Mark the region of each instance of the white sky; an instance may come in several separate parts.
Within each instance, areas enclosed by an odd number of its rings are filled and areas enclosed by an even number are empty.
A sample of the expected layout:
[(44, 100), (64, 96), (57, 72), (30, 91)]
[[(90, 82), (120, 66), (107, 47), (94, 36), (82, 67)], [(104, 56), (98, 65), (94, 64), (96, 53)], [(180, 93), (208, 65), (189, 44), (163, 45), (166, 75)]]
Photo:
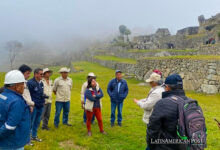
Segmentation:
[(42, 41), (50, 43), (54, 43), (79, 36), (82, 37), (86, 36), (89, 37), (99, 37), (117, 32), (119, 25), (124, 24), (134, 32), (137, 32), (141, 34), (145, 34), (151, 30), (155, 30), (160, 27), (167, 27), (174, 35), (177, 30), (189, 26), (197, 26), (198, 24), (197, 17), (203, 13), (207, 19), (208, 18), (220, 12), (220, 0), (144, 0), (0, 0), (0, 44), (10, 40), (15, 40), (24, 41), (33, 40)]

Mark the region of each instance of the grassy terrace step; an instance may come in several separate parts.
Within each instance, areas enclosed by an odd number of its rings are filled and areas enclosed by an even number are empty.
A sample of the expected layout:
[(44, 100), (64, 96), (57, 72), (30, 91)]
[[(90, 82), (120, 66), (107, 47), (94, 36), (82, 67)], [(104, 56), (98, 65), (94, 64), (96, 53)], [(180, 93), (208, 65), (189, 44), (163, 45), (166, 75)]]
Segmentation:
[(193, 55), (195, 56), (187, 55), (180, 55), (176, 56), (172, 56), (158, 57), (146, 57), (141, 60), (145, 59), (152, 60), (152, 59), (155, 60), (175, 59), (185, 59), (200, 60), (220, 60), (220, 56), (212, 55)]
[(170, 52), (184, 52), (182, 53), (187, 52), (195, 52), (198, 50), (191, 49), (185, 50), (171, 49), (161, 49), (149, 50), (145, 50), (133, 49), (129, 49), (131, 50), (127, 50), (127, 52), (132, 53), (142, 53), (155, 52), (156, 53), (165, 51)]
[(122, 58), (114, 56), (110, 56), (104, 55), (106, 56), (102, 55), (104, 56), (95, 56), (96, 59), (107, 61), (112, 61), (121, 63), (136, 64), (136, 60), (134, 59), (126, 58)]

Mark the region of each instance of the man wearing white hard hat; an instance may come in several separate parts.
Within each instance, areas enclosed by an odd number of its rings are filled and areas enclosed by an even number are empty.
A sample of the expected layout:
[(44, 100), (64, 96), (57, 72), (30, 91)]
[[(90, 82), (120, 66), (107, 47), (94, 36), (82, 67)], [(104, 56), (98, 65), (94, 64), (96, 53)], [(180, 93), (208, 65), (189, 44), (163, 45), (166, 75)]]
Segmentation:
[[(96, 79), (96, 77), (94, 73), (92, 72), (90, 72), (87, 77), (87, 81), (83, 83), (85, 84), (82, 85), (81, 92), (81, 100), (82, 108), (84, 109), (85, 101), (86, 101), (85, 94), (85, 92), (87, 88), (88, 84), (88, 80), (90, 80), (92, 78)], [(86, 116), (85, 110), (84, 110), (83, 119), (84, 124), (86, 124), (86, 119), (87, 121)], [(99, 89), (99, 84), (96, 82), (97, 85), (96, 86), (97, 92)], [(95, 114), (94, 116), (93, 114), (92, 123), (94, 123), (95, 118)]]
[(42, 125), (42, 129), (45, 130), (49, 130), (48, 124), (50, 116), (51, 110), (52, 99), (53, 87), (53, 82), (50, 78), (50, 77), (52, 74), (52, 70), (51, 70), (48, 68), (44, 68), (43, 71), (43, 77), (42, 81), (44, 85), (44, 94), (45, 94), (47, 98), (45, 98), (45, 102), (43, 111), (42, 116), (42, 121), (43, 121)]
[(148, 94), (146, 98), (139, 100), (135, 99), (133, 100), (140, 108), (144, 109), (143, 122), (147, 124), (146, 125), (149, 123), (149, 119), (153, 110), (154, 105), (162, 98), (162, 93), (166, 90), (162, 87), (161, 83), (162, 83), (161, 75), (157, 73), (153, 72), (148, 79), (145, 81), (150, 84), (151, 88), (151, 89)]
[(70, 71), (71, 70), (65, 67), (63, 68), (61, 68), (59, 72), (61, 75), (61, 77), (58, 77), (54, 82), (53, 91), (56, 96), (56, 101), (55, 106), (56, 104), (56, 110), (55, 114), (54, 123), (55, 127), (58, 128), (60, 120), (60, 114), (63, 108), (63, 119), (62, 121), (64, 125), (70, 126), (72, 125), (68, 123), (68, 119), (70, 108), (71, 91), (72, 87), (72, 79), (68, 77), (68, 74)]
[(11, 71), (6, 74), (4, 83), (5, 87), (4, 92), (0, 94), (0, 148), (1, 150), (8, 149), (22, 150), (27, 143), (29, 143), (30, 139), (31, 118), (30, 114), (30, 110), (24, 99), (22, 95), (24, 91), (24, 84), (26, 81), (23, 74), (19, 71), (18, 70), (14, 70), (12, 71)]

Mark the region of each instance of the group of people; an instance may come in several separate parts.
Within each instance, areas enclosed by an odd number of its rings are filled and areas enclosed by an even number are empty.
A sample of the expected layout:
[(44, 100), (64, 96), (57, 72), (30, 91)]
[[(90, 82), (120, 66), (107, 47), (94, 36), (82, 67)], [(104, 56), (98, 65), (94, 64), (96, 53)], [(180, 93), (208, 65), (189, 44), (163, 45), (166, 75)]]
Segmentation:
[(60, 114), (63, 108), (63, 124), (68, 126), (72, 126), (68, 122), (68, 118), (70, 107), (70, 103), (72, 83), (72, 79), (68, 77), (69, 69), (64, 67), (59, 70), (61, 77), (57, 78), (54, 82), (50, 79), (52, 72), (49, 68), (42, 69), (38, 68), (34, 70), (34, 77), (28, 80), (31, 74), (32, 70), (29, 66), (25, 65), (21, 65), (18, 70), (13, 70), (8, 72), (5, 76), (4, 87), (0, 89), (0, 149), (7, 150), (22, 150), (26, 144), (33, 146), (32, 141), (42, 142), (42, 139), (38, 138), (37, 133), (41, 121), (42, 119), (42, 130), (49, 130), (48, 123), (50, 116), (52, 100), (52, 93), (56, 94), (56, 111), (54, 120), (54, 124), (57, 129), (59, 125)]
[[(34, 77), (29, 80), (32, 70), (28, 65), (23, 65), (17, 70), (12, 70), (5, 75), (4, 87), (0, 89), (0, 149), (6, 150), (10, 149), (15, 150), (23, 150), (26, 144), (33, 145), (31, 141), (41, 142), (43, 140), (37, 137), (37, 132), (42, 119), (42, 130), (49, 130), (48, 123), (50, 116), (52, 100), (52, 93), (56, 94), (56, 99), (55, 104), (56, 108), (54, 120), (54, 124), (55, 128), (59, 128), (60, 114), (63, 109), (63, 117), (62, 121), (63, 125), (72, 126), (68, 121), (70, 109), (71, 90), (73, 85), (72, 80), (68, 75), (71, 70), (65, 67), (60, 69), (61, 76), (54, 80), (54, 83), (50, 78), (53, 72), (53, 71), (47, 68), (43, 69), (38, 68), (34, 70)], [(146, 98), (139, 100), (134, 98), (133, 101), (144, 110), (143, 120), (147, 127), (147, 150), (179, 150), (179, 144), (155, 144), (155, 140), (160, 139), (178, 139), (177, 127), (180, 121), (179, 112), (180, 107), (176, 101), (183, 100), (187, 101), (188, 99), (185, 95), (182, 78), (177, 74), (173, 74), (167, 77), (164, 83), (162, 73), (158, 70), (154, 70), (150, 76), (146, 81), (152, 87)], [(107, 134), (104, 130), (101, 111), (102, 105), (103, 92), (96, 79), (95, 73), (90, 72), (87, 77), (87, 81), (82, 85), (81, 94), (81, 105), (84, 111), (83, 116), (83, 121), (87, 128), (88, 132), (88, 136), (92, 136), (91, 126), (92, 125), (96, 117), (101, 134)], [(129, 91), (127, 83), (123, 78), (122, 71), (116, 69), (115, 76), (109, 83), (107, 87), (107, 92), (111, 101), (111, 109), (110, 124), (114, 128), (116, 119), (115, 114), (117, 107), (117, 122), (118, 126), (122, 127), (122, 113), (123, 103), (127, 96)], [(203, 136), (203, 131), (199, 132), (203, 122), (201, 121), (195, 125), (199, 126), (196, 132)]]
[[(55, 104), (56, 108), (54, 120), (54, 124), (55, 128), (59, 128), (60, 116), (61, 111), (63, 110), (62, 124), (68, 126), (72, 126), (68, 121), (70, 108), (70, 104), (72, 84), (72, 79), (68, 77), (69, 69), (65, 67), (60, 69), (59, 73), (62, 75), (53, 82), (50, 78), (53, 72), (53, 71), (47, 68), (43, 69), (39, 68), (35, 69), (33, 78), (29, 79), (32, 70), (28, 65), (23, 65), (17, 70), (9, 71), (5, 76), (4, 87), (0, 88), (0, 149), (6, 150), (10, 149), (15, 150), (23, 150), (25, 145), (33, 145), (32, 141), (42, 142), (42, 140), (37, 135), (41, 120), (42, 122), (42, 130), (49, 130), (48, 123), (50, 118), (52, 99), (52, 93), (56, 94), (56, 99)], [(87, 127), (88, 131), (88, 136), (92, 136), (91, 128), (91, 124), (96, 116), (100, 130), (100, 133), (107, 134), (103, 128), (101, 109), (102, 105), (101, 100), (104, 94), (96, 81), (96, 77), (94, 73), (89, 73), (86, 82), (83, 84), (81, 94), (81, 103), (84, 110), (83, 120)], [(117, 70), (115, 79), (111, 80), (108, 86), (108, 92), (112, 102), (111, 109), (111, 126), (114, 127), (115, 117), (116, 106), (118, 109), (118, 125), (122, 127), (122, 112), (123, 102), (128, 93), (128, 89), (127, 82), (122, 79), (122, 71)]]

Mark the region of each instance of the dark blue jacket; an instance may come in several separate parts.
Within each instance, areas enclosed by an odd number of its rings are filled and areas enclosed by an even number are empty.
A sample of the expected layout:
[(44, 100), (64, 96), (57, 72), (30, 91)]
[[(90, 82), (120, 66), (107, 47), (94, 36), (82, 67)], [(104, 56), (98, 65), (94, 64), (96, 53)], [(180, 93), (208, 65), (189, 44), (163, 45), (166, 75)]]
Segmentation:
[(154, 107), (153, 111), (151, 115), (147, 129), (147, 142), (150, 149), (157, 150), (180, 150), (180, 145), (170, 144), (152, 144), (151, 141), (155, 141), (157, 139), (178, 139), (177, 134), (177, 130), (178, 116), (179, 118), (178, 111), (178, 105), (172, 100), (172, 96), (178, 96), (184, 98), (182, 99), (187, 99), (183, 90), (176, 90), (174, 91), (163, 92), (162, 95), (162, 99), (158, 101)]
[[(126, 97), (127, 97), (128, 93), (128, 86), (126, 81), (122, 79), (118, 82), (119, 81), (115, 78), (111, 80), (108, 85), (107, 90), (108, 93), (110, 97), (112, 102), (120, 103), (123, 102)], [(121, 85), (120, 88), (118, 93), (118, 83), (121, 82)]]
[(43, 97), (44, 93), (44, 87), (43, 82), (37, 82), (35, 78), (33, 78), (29, 80), (27, 84), (27, 85), (29, 89), (32, 100), (33, 102), (34, 100), (35, 106), (35, 107), (40, 108), (44, 106), (45, 100), (44, 95)]
[[(100, 100), (103, 96), (103, 93), (100, 87), (98, 92), (95, 87), (95, 89), (90, 89), (92, 88), (88, 89), (88, 87), (85, 92), (85, 97), (91, 101), (95, 101), (94, 102), (93, 108), (100, 108)], [(95, 97), (92, 96), (96, 95), (95, 96)]]
[(21, 95), (11, 90), (7, 89), (5, 89), (3, 93), (0, 94), (0, 149), (15, 149), (23, 147), (30, 141), (30, 134), (31, 122), (30, 111), (29, 107)]

